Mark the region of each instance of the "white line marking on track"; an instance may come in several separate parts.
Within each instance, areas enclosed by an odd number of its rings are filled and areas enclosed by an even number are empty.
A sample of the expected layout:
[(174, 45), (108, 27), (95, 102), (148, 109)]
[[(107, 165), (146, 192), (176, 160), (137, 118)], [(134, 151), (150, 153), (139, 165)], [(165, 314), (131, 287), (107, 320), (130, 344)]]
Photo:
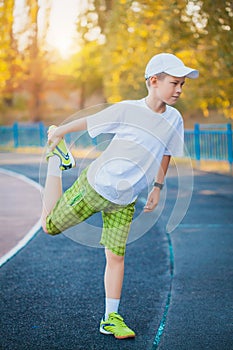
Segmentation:
[[(41, 222), (39, 219), (34, 226), (25, 234), (24, 238), (21, 239), (14, 248), (13, 248), (7, 253), (0, 258), (0, 267), (4, 265), (5, 263), (11, 259), (23, 248), (24, 248), (35, 235), (41, 227)], [(37, 189), (37, 190), (42, 191), (43, 187), (41, 185), (25, 176), (21, 174), (1, 168), (0, 169), (0, 173), (10, 176), (14, 177), (23, 181)]]

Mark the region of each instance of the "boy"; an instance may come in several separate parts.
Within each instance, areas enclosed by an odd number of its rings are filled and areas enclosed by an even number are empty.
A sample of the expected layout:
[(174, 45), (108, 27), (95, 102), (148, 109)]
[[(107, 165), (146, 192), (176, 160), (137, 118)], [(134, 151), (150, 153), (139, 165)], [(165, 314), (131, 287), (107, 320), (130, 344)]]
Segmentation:
[[(77, 120), (58, 127), (50, 128), (48, 134), (48, 143), (50, 147), (50, 151), (47, 156), (48, 162), (48, 171), (45, 188), (42, 217), (42, 225), (45, 232), (54, 235), (86, 219), (95, 213), (101, 211), (103, 219), (103, 229), (100, 243), (105, 246), (106, 264), (104, 280), (105, 290), (105, 313), (100, 323), (100, 332), (104, 334), (111, 334), (120, 339), (135, 337), (135, 333), (125, 323), (123, 319), (118, 313), (124, 273), (124, 259), (126, 243), (134, 212), (134, 208), (137, 197), (142, 190), (153, 183), (153, 188), (148, 197), (144, 212), (152, 212), (159, 202), (160, 194), (169, 164), (171, 155), (178, 156), (182, 155), (183, 145), (183, 122), (180, 113), (172, 107), (180, 96), (186, 78), (198, 78), (198, 71), (185, 66), (182, 61), (172, 54), (161, 53), (153, 57), (146, 66), (145, 76), (148, 93), (147, 97), (136, 101), (124, 101), (94, 115)], [(109, 146), (88, 168), (84, 170), (72, 186), (62, 196), (61, 171), (74, 166), (74, 161), (64, 142), (63, 138), (67, 133), (88, 130), (90, 136), (95, 137), (102, 133), (112, 133), (114, 136)]]

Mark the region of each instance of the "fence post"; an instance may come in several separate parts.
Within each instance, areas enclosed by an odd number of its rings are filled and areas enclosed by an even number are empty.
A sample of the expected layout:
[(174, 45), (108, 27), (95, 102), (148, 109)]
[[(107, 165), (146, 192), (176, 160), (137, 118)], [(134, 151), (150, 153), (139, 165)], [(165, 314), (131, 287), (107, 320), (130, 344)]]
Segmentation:
[(39, 134), (40, 138), (39, 136), (40, 142), (40, 146), (42, 147), (44, 146), (45, 132), (45, 128), (43, 122), (39, 122)]
[(233, 155), (233, 151), (232, 134), (232, 127), (230, 123), (228, 123), (227, 126), (227, 139), (228, 155), (228, 160), (230, 168), (231, 173), (232, 171)]
[(68, 145), (72, 144), (71, 143), (71, 134), (69, 133), (70, 134), (66, 134), (65, 139)]
[(195, 148), (195, 155), (196, 159), (198, 162), (199, 165), (201, 153), (200, 150), (200, 129), (199, 124), (195, 124), (194, 128), (194, 132)]
[(13, 125), (13, 132), (14, 146), (16, 149), (19, 145), (19, 139), (18, 128), (18, 124), (16, 121)]
[(96, 149), (97, 147), (97, 137), (93, 138), (92, 139), (92, 143)]

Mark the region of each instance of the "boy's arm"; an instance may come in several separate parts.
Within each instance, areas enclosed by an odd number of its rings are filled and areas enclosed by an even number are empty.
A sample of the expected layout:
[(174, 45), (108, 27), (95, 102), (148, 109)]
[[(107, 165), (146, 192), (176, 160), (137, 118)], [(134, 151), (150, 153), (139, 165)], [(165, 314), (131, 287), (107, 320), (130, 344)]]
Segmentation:
[[(153, 211), (158, 204), (159, 203), (160, 195), (160, 188), (154, 186), (148, 197), (147, 202), (144, 208), (144, 212), (149, 212)], [(164, 155), (162, 159), (161, 163), (155, 182), (162, 184), (164, 183), (164, 179), (167, 172), (171, 157), (172, 156), (166, 155)]]
[(48, 142), (50, 150), (53, 150), (60, 141), (65, 135), (69, 133), (74, 132), (85, 130), (87, 129), (87, 122), (86, 118), (82, 118), (71, 122), (52, 129), (48, 131)]

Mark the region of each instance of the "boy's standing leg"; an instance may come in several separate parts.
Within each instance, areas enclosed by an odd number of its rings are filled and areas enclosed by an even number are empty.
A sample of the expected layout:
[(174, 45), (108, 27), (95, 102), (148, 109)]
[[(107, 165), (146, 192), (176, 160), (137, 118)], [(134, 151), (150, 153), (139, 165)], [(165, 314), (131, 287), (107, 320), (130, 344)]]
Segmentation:
[(124, 275), (124, 256), (119, 256), (110, 251), (111, 250), (106, 249), (105, 251), (106, 259), (106, 263), (104, 279), (105, 291), (105, 295), (106, 299), (105, 304), (106, 308), (105, 309), (105, 319), (108, 319), (109, 314), (113, 312), (118, 313), (118, 309), (120, 301)]
[(135, 209), (135, 203), (130, 204), (122, 207), (115, 208), (113, 211), (109, 210), (102, 211), (103, 223), (103, 230), (100, 244), (101, 242), (105, 247), (106, 264), (104, 277), (105, 295), (105, 313), (103, 318), (100, 323), (100, 332), (104, 334), (113, 334), (117, 339), (134, 338), (136, 334), (125, 323), (123, 319), (119, 314), (118, 311), (121, 295), (124, 276), (124, 260), (127, 240)]
[(122, 317), (118, 313), (118, 309), (120, 301), (123, 282), (124, 274), (124, 257), (116, 254), (105, 248), (106, 261), (105, 274), (104, 278), (105, 292), (106, 299), (105, 300), (105, 313), (104, 317), (101, 321), (100, 326), (100, 332), (104, 334), (112, 334), (119, 339), (132, 338), (136, 337), (134, 331), (129, 328), (125, 323)]

